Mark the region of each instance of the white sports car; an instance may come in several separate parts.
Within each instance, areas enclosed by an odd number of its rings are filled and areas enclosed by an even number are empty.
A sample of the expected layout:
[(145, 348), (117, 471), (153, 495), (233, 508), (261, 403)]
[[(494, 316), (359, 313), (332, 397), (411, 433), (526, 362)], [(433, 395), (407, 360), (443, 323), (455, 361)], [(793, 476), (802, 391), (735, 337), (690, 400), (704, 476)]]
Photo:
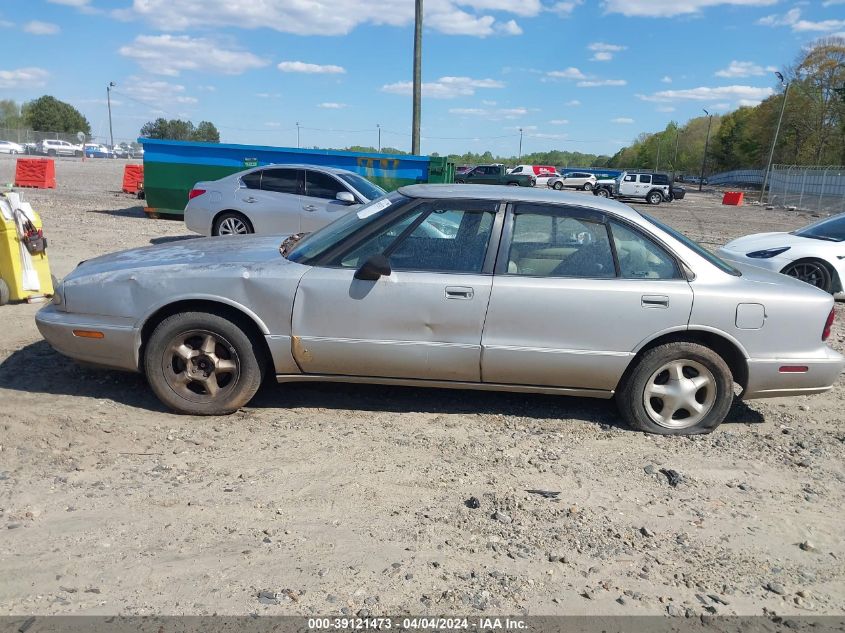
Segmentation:
[(717, 251), (722, 258), (757, 266), (795, 277), (832, 294), (838, 299), (845, 299), (845, 212), (819, 221), (790, 233), (776, 232), (755, 234), (735, 239)]

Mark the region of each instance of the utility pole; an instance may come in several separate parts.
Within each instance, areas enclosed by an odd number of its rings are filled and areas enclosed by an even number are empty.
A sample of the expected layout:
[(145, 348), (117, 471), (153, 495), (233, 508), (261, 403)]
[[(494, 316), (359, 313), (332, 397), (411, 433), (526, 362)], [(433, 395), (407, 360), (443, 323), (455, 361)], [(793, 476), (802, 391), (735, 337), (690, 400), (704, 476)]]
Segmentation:
[(110, 89), (116, 86), (115, 82), (110, 82), (107, 86), (107, 100), (109, 121), (109, 125), (111, 149), (113, 150), (114, 148), (113, 130), (112, 123), (112, 117), (110, 99)]
[(781, 110), (779, 116), (773, 140), (761, 189), (761, 192), (759, 200), (762, 204), (765, 193), (765, 190), (767, 185), (777, 141), (784, 113), (790, 86), (790, 83), (785, 83), (783, 75), (779, 72), (775, 72), (775, 74), (781, 83), (785, 87)]
[(653, 171), (657, 172), (659, 168), (659, 162), (661, 146), (662, 137), (658, 136), (657, 149), (656, 159), (655, 170)]
[(378, 151), (380, 154), (381, 150), (381, 129), (380, 124), (377, 123), (378, 137)]
[(703, 182), (706, 164), (707, 154), (708, 149), (709, 145), (709, 140), (712, 122), (712, 116), (706, 109), (702, 109), (708, 117), (708, 126), (706, 139), (699, 182), (699, 191), (702, 191), (703, 187)]
[(421, 109), (421, 67), (422, 43), (423, 0), (415, 0), (415, 24), (413, 58), (413, 102), (412, 125), (412, 148), (411, 153), (415, 155), (420, 155), (420, 131)]
[(676, 142), (673, 160), (672, 165), (672, 180), (674, 181), (675, 177), (675, 173), (677, 168), (677, 159), (679, 147), (680, 128), (676, 126)]
[(521, 158), (522, 150), (523, 132), (523, 128), (520, 127), (519, 130), (520, 136), (519, 145), (519, 149), (518, 160), (522, 159)]
[(298, 122), (296, 122), (297, 134), (297, 148), (300, 148), (300, 123)]

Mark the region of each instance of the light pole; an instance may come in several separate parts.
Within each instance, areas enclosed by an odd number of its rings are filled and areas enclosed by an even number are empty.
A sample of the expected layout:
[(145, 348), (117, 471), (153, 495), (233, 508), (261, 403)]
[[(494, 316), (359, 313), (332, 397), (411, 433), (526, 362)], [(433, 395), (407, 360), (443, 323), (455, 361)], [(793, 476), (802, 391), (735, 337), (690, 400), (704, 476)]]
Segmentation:
[(653, 171), (657, 172), (659, 169), (659, 162), (661, 146), (662, 137), (658, 134), (657, 148), (656, 159), (655, 170)]
[(300, 148), (300, 123), (298, 122), (296, 122), (297, 134), (297, 148)]
[(699, 182), (699, 191), (702, 191), (703, 186), (703, 182), (706, 164), (707, 154), (708, 149), (709, 145), (709, 138), (711, 129), (712, 121), (712, 116), (706, 109), (702, 109), (708, 117), (708, 126), (706, 139)]
[(422, 44), (423, 0), (415, 0), (415, 24), (413, 58), (413, 101), (412, 124), (412, 154), (416, 155), (420, 155), (420, 130), (421, 108), (421, 66)]
[(376, 128), (377, 126), (378, 134), (378, 151), (380, 154), (381, 150), (381, 129), (380, 124), (377, 123)]
[(786, 105), (790, 84), (785, 82), (783, 75), (779, 72), (775, 72), (775, 74), (783, 86), (785, 86), (781, 110), (779, 116), (767, 164), (761, 189), (760, 200), (759, 200), (762, 204), (765, 193), (765, 190), (767, 185), (773, 159), (773, 157)]
[(676, 173), (677, 167), (677, 159), (679, 148), (680, 128), (676, 126), (676, 142), (672, 164), (672, 181), (674, 181)]
[(518, 160), (522, 159), (521, 158), (522, 151), (523, 133), (523, 128), (520, 127), (519, 130), (520, 135), (519, 144), (519, 149)]
[(116, 86), (115, 82), (110, 82), (107, 86), (107, 99), (109, 122), (110, 138), (111, 148), (114, 149), (113, 131), (112, 124), (112, 117), (110, 99), (110, 89)]

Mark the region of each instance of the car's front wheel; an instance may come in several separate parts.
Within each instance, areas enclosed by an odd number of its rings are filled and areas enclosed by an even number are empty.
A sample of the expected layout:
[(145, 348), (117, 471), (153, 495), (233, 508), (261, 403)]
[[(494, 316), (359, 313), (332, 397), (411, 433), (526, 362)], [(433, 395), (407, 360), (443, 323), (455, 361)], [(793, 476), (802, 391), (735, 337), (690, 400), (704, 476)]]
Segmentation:
[(559, 181), (558, 181), (554, 183), (553, 186), (554, 189), (559, 191), (563, 189), (563, 183)]
[(254, 233), (254, 230), (250, 221), (243, 214), (236, 212), (227, 212), (220, 215), (215, 221), (212, 232), (212, 236), (242, 235)]
[(147, 343), (144, 358), (144, 368), (148, 382), (159, 399), (170, 408), (181, 413), (197, 415), (221, 415), (231, 413), (248, 403), (258, 390), (263, 378), (263, 366), (259, 360), (262, 356), (259, 346), (236, 323), (217, 315), (199, 312), (188, 312), (174, 315), (165, 319), (156, 327)]
[(733, 377), (724, 359), (712, 350), (696, 343), (676, 342), (658, 346), (645, 353), (625, 377), (616, 396), (617, 405), (624, 418), (635, 429), (650, 433), (688, 435), (711, 432), (725, 419), (733, 400)]
[(653, 205), (659, 205), (663, 201), (663, 197), (661, 193), (657, 191), (653, 191), (648, 194), (646, 198), (647, 203)]
[(594, 191), (594, 194), (600, 197), (607, 198), (609, 197), (609, 193), (607, 189), (603, 187)]
[(826, 265), (822, 261), (810, 259), (798, 261), (791, 263), (780, 272), (810, 284), (828, 293), (832, 292), (832, 276)]

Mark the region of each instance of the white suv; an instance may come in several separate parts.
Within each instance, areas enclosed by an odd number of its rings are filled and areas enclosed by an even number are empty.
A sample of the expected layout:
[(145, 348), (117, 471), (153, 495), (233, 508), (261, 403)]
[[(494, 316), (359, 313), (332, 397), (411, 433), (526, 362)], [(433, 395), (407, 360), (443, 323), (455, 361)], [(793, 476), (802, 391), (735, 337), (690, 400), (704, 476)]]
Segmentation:
[(597, 179), (593, 174), (585, 172), (569, 172), (552, 178), (547, 181), (547, 186), (557, 190), (561, 190), (566, 187), (572, 187), (586, 191), (591, 191), (595, 186)]
[(37, 146), (37, 153), (49, 156), (83, 156), (83, 147), (80, 145), (75, 145), (65, 141), (52, 139), (46, 139), (39, 142)]

